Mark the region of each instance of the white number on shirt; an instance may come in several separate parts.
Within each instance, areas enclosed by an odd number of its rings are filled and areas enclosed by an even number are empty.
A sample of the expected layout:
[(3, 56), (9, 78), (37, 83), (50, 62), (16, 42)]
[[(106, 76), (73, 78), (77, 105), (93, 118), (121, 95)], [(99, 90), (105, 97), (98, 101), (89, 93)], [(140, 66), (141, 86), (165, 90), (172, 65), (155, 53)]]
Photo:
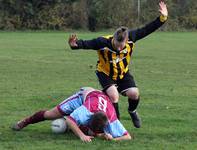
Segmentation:
[(106, 112), (107, 104), (107, 99), (106, 101), (103, 97), (99, 97), (98, 109), (102, 111)]

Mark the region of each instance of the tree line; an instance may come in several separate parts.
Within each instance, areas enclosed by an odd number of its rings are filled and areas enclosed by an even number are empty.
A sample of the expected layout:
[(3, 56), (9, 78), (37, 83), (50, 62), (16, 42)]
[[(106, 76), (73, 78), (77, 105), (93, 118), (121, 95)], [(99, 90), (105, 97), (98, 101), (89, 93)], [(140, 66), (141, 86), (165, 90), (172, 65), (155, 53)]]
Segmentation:
[[(115, 28), (122, 25), (127, 26), (130, 28), (134, 28), (145, 24), (151, 21), (158, 16), (158, 6), (159, 0), (0, 0), (0, 30), (28, 30), (26, 29), (35, 30), (56, 30), (79, 29), (87, 29), (91, 31), (96, 31), (102, 29)], [(161, 29), (164, 30), (174, 31), (181, 30), (197, 30), (197, 5), (196, 0), (164, 0), (167, 4), (169, 12), (169, 18), (168, 23)]]

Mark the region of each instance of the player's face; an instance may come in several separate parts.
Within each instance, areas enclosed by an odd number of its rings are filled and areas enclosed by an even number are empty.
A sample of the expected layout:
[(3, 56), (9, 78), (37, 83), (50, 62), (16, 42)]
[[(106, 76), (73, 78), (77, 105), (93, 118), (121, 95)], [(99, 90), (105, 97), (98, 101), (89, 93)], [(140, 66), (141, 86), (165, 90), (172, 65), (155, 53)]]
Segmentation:
[(124, 49), (127, 41), (127, 39), (123, 40), (125, 41), (119, 42), (115, 40), (114, 39), (113, 45), (114, 43), (114, 47), (115, 49), (120, 51)]

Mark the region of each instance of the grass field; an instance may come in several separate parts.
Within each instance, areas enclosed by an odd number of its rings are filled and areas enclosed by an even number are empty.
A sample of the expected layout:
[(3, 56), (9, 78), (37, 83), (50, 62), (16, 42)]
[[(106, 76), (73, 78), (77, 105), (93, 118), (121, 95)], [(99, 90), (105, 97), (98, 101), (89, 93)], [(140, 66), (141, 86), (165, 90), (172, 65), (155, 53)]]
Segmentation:
[[(45, 122), (30, 126), (19, 132), (14, 132), (10, 130), (9, 126), (16, 121), (40, 109), (46, 108), (51, 108), (57, 104), (77, 90), (82, 86), (91, 86), (96, 88), (100, 88), (94, 72), (97, 59), (97, 55), (95, 51), (71, 51), (67, 43), (68, 34), (60, 32), (0, 32), (0, 150), (44, 150), (48, 149), (65, 150), (100, 150), (100, 149), (113, 150), (193, 150), (197, 149), (197, 32), (186, 33), (154, 33), (147, 38), (136, 43), (131, 66), (130, 66), (141, 93), (141, 102), (138, 111), (140, 113), (143, 123), (142, 128), (136, 129), (132, 126), (127, 111), (127, 100), (124, 96), (120, 98), (121, 121), (130, 133), (134, 134), (135, 138), (133, 141), (111, 142), (98, 139), (94, 139), (92, 143), (83, 143), (76, 137), (70, 133), (63, 135), (55, 135), (51, 133), (50, 122)], [(107, 33), (87, 33), (79, 32), (79, 38), (90, 39)]]

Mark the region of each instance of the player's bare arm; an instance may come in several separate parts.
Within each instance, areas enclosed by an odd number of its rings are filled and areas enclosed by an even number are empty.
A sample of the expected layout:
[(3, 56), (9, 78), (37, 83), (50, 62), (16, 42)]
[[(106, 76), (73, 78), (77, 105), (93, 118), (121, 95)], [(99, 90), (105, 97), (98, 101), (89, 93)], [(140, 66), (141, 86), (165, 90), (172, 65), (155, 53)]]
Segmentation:
[(115, 138), (112, 140), (117, 141), (128, 140), (132, 140), (133, 139), (129, 133), (120, 137)]
[(111, 134), (107, 133), (99, 133), (101, 134), (97, 134), (96, 136), (103, 139), (111, 141), (111, 140), (118, 141), (127, 140), (131, 140), (132, 138), (129, 133), (125, 135), (115, 138), (113, 138), (113, 136)]
[(92, 136), (88, 136), (83, 133), (80, 129), (75, 122), (68, 118), (66, 118), (66, 122), (68, 126), (73, 132), (73, 133), (79, 137), (82, 141), (87, 142), (91, 142), (94, 137)]

